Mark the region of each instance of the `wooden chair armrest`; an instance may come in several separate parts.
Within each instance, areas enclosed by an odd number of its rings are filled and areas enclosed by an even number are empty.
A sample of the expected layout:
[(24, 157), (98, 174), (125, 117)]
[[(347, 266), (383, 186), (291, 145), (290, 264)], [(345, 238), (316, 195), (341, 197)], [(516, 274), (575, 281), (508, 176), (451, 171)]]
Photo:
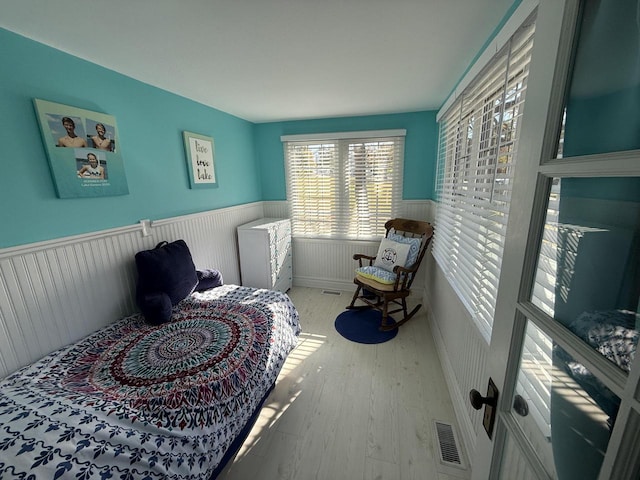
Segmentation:
[(393, 273), (397, 276), (394, 284), (394, 290), (402, 290), (406, 289), (411, 275), (417, 270), (417, 264), (413, 264), (412, 268), (408, 268), (398, 265), (393, 268)]
[(417, 266), (415, 263), (412, 268), (408, 268), (397, 265), (393, 268), (393, 273), (397, 274), (396, 275), (413, 273), (417, 270)]
[(359, 267), (363, 267), (363, 260), (368, 260), (369, 264), (369, 266), (373, 265), (374, 260), (375, 261), (376, 257), (363, 254), (353, 254), (353, 259), (358, 261), (359, 263)]

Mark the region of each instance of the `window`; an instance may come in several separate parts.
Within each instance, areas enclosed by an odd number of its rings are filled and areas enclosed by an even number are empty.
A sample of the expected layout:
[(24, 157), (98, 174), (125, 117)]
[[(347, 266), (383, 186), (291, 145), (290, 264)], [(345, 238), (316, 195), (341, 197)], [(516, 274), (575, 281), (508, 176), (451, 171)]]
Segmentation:
[(433, 254), (485, 337), (490, 338), (499, 280), (517, 151), (518, 139), (525, 98), (534, 31), (534, 20), (529, 20), (514, 35), (477, 77), (439, 118), (440, 130), (437, 177), (438, 204)]
[(402, 171), (404, 156), (404, 130), (369, 132), (348, 132), (340, 134), (302, 135), (283, 136), (286, 163), (287, 189), (293, 235), (301, 237), (359, 239), (373, 239), (384, 235), (384, 223), (398, 214), (402, 197)]

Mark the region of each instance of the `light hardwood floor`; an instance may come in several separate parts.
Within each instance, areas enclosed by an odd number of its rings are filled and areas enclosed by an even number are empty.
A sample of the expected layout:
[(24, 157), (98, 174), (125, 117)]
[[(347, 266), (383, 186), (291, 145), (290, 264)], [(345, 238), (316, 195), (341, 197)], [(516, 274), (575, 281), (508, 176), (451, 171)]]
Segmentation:
[(434, 420), (455, 424), (455, 417), (429, 327), (424, 307), (406, 324), (402, 326), (394, 339), (383, 344), (366, 345), (349, 342), (334, 330), (334, 318), (345, 309), (353, 292), (344, 292), (339, 296), (324, 294), (318, 289), (295, 287), (289, 293), (299, 312), (303, 329), (298, 346), (290, 355), (272, 393), (266, 402), (258, 420), (242, 448), (220, 476), (219, 480), (371, 480), (375, 479), (404, 480), (454, 480), (470, 478), (470, 471), (444, 465), (439, 462), (433, 424)]

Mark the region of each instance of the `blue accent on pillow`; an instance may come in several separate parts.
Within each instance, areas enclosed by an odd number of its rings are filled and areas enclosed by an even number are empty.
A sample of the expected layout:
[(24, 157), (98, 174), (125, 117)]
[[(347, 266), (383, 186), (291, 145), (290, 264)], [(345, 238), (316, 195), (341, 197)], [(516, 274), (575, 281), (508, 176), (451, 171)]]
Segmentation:
[(420, 249), (421, 242), (421, 238), (417, 237), (413, 238), (409, 237), (405, 237), (401, 235), (393, 233), (389, 233), (387, 237), (389, 239), (401, 243), (405, 243), (410, 245), (410, 248), (405, 265), (406, 268), (410, 267), (417, 261)]
[(138, 278), (136, 298), (139, 306), (147, 321), (154, 324), (162, 323), (168, 321), (171, 313), (170, 308), (167, 316), (166, 299), (156, 297), (162, 294), (166, 295), (172, 307), (194, 291), (198, 283), (198, 276), (189, 249), (183, 239), (171, 243), (161, 242), (155, 249), (138, 252), (135, 256), (135, 260), (138, 272)]

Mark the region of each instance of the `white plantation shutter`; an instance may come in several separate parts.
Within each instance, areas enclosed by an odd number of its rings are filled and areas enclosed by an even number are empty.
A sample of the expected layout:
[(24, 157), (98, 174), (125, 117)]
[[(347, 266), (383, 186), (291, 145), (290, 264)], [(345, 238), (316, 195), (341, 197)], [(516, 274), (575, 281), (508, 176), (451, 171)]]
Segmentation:
[(337, 145), (333, 143), (325, 143), (309, 144), (289, 142), (285, 144), (287, 164), (287, 197), (290, 203), (290, 213), (294, 235), (309, 236), (315, 233), (319, 236), (327, 236), (333, 232), (334, 206), (339, 200), (339, 166)]
[(404, 130), (371, 132), (349, 132), (359, 136), (352, 138), (345, 138), (350, 133), (282, 137), (284, 143), (286, 163), (287, 193), (294, 236), (324, 238), (373, 239), (385, 235), (384, 222), (398, 215), (402, 197), (402, 171), (404, 156)]
[(517, 144), (528, 78), (528, 70), (533, 42), (534, 21), (528, 21), (470, 84), (440, 119), (440, 134), (438, 158), (438, 205), (433, 253), (444, 272), (486, 338), (490, 338), (500, 273), (517, 151)]
[[(440, 130), (436, 192), (438, 197), (433, 253), (455, 291), (470, 312), (479, 329), (489, 342), (491, 334), (509, 211), (521, 120), (524, 106), (535, 25), (531, 18), (514, 35), (440, 119)], [(550, 435), (551, 340), (539, 331), (528, 328), (522, 355), (522, 374), (518, 379), (517, 391), (528, 400), (531, 418), (546, 435)], [(553, 316), (555, 278), (551, 278), (555, 270), (556, 230), (548, 224), (545, 233), (532, 302)], [(557, 196), (552, 195), (548, 215), (557, 217)]]

